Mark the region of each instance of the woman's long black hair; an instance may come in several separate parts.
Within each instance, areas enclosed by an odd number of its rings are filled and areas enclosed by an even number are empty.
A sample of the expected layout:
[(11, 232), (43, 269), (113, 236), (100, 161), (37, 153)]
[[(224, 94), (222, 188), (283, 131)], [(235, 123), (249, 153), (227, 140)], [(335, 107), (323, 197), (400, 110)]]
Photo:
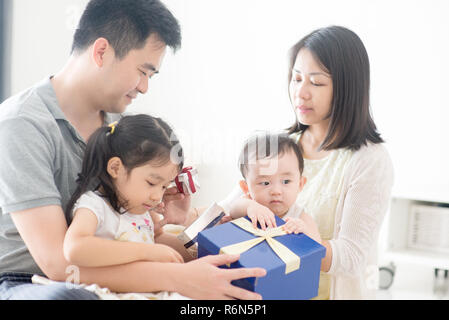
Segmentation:
[[(310, 50), (314, 57), (331, 76), (333, 85), (333, 97), (330, 112), (328, 116), (330, 120), (328, 132), (320, 148), (326, 150), (342, 148), (348, 148), (352, 150), (357, 150), (368, 142), (377, 143), (384, 142), (377, 130), (376, 126), (370, 114), (370, 68), (368, 55), (362, 41), (353, 31), (341, 26), (331, 26), (313, 31), (295, 44), (290, 50), (288, 81), (290, 85), (292, 77), (292, 70), (299, 51), (304, 48)], [(289, 129), (289, 134), (297, 132), (303, 132), (309, 127), (296, 121)]]
[(71, 222), (73, 207), (80, 196), (90, 190), (97, 190), (101, 185), (103, 194), (117, 213), (124, 204), (119, 202), (113, 181), (107, 171), (107, 162), (113, 157), (119, 157), (129, 174), (133, 168), (144, 165), (150, 161), (154, 161), (163, 165), (170, 160), (179, 165), (179, 171), (183, 166), (183, 152), (178, 140), (170, 126), (161, 119), (144, 114), (123, 116), (115, 126), (105, 126), (98, 129), (89, 138), (83, 160), (82, 169), (78, 176), (76, 189), (68, 203), (65, 210), (67, 221)]

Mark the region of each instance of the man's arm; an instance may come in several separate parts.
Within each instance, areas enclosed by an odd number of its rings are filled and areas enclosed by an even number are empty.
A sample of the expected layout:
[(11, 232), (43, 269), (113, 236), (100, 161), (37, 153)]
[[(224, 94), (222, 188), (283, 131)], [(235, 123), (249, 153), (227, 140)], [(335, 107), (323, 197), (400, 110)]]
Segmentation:
[[(230, 281), (242, 278), (264, 276), (266, 272), (260, 268), (235, 269), (229, 270), (216, 267), (238, 260), (238, 256), (224, 255), (204, 257), (185, 264), (175, 263), (165, 263), (141, 261), (108, 267), (84, 268), (79, 268), (80, 283), (90, 284), (95, 283), (114, 292), (141, 292), (174, 291), (186, 296), (197, 299), (224, 299), (228, 298), (247, 299), (259, 299), (260, 295), (231, 285)], [(73, 274), (66, 273), (70, 264), (63, 256), (63, 243), (67, 226), (61, 206), (44, 206), (36, 208), (11, 213), (12, 218), (21, 236), (35, 261), (41, 269), (50, 279), (58, 281), (65, 281), (69, 278), (74, 281)]]

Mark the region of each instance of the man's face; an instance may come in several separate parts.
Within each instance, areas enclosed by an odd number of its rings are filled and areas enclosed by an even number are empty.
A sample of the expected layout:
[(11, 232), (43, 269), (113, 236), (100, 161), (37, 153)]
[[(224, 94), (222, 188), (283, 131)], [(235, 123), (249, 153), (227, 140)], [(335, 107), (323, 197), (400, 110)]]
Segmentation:
[(105, 111), (113, 113), (120, 113), (124, 112), (126, 108), (139, 93), (143, 94), (148, 91), (149, 79), (158, 72), (166, 51), (166, 44), (160, 40), (156, 34), (151, 34), (148, 38), (145, 45), (142, 49), (136, 49), (132, 50), (121, 60), (114, 58), (104, 66), (103, 75), (104, 83), (100, 86), (103, 92), (100, 92), (100, 96), (105, 98), (103, 101), (99, 101)]

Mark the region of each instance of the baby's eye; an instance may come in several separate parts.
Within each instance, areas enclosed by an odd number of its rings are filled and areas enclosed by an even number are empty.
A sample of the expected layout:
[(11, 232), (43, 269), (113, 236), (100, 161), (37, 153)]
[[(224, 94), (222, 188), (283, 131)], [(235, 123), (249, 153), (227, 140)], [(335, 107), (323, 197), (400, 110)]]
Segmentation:
[(268, 186), (269, 184), (269, 182), (268, 181), (265, 181), (258, 183), (263, 186)]

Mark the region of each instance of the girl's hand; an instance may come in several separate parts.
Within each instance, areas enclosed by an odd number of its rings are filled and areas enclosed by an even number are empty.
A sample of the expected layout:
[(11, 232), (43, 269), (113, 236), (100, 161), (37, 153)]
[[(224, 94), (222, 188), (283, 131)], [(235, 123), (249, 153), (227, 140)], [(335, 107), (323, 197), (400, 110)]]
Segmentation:
[(257, 228), (257, 221), (261, 225), (262, 230), (266, 230), (267, 227), (270, 228), (276, 227), (276, 222), (274, 213), (271, 210), (255, 201), (251, 201), (247, 209), (247, 215), (251, 220), (253, 224), (254, 228)]
[(286, 223), (282, 226), (282, 229), (288, 234), (295, 233), (293, 234), (304, 233), (305, 227), (305, 223), (302, 219), (298, 218), (296, 218), (286, 217), (285, 219)]
[(162, 244), (156, 244), (151, 244), (149, 249), (146, 254), (146, 260), (150, 261), (159, 262), (164, 262), (183, 263), (184, 261), (182, 257), (177, 251), (170, 247), (166, 245)]
[(158, 206), (155, 211), (163, 215), (163, 220), (159, 221), (158, 225), (154, 227), (156, 228), (160, 227), (166, 224), (173, 224), (182, 225), (185, 223), (187, 215), (190, 209), (191, 199), (190, 195), (186, 195), (179, 192), (175, 186), (171, 188), (167, 189), (164, 195), (163, 200)]

